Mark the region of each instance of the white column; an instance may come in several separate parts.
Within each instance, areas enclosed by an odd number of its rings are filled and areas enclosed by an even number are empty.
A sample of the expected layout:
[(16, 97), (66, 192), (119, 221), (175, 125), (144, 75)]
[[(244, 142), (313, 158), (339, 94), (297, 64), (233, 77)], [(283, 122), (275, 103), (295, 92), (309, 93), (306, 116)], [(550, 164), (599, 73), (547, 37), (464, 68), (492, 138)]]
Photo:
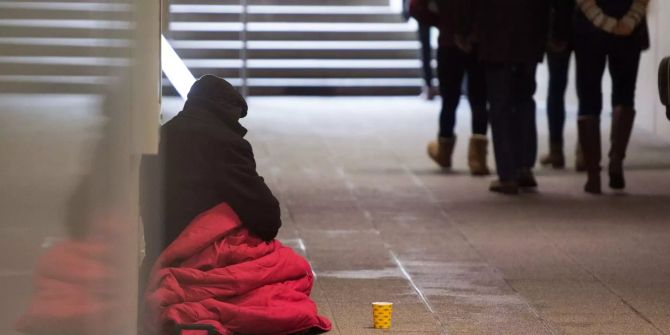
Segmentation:
[(654, 132), (665, 139), (670, 140), (670, 122), (665, 115), (665, 108), (660, 104), (657, 85), (657, 76), (658, 66), (661, 60), (665, 57), (670, 56), (670, 36), (669, 38), (670, 28), (670, 2), (666, 0), (653, 0), (650, 10), (650, 18), (653, 18), (654, 27), (652, 36), (653, 66), (653, 72), (643, 74), (642, 80), (647, 81), (651, 87), (641, 87), (638, 89), (649, 89), (650, 98), (654, 100), (650, 102), (650, 108), (653, 112)]
[(161, 100), (161, 64), (160, 60), (161, 36), (161, 0), (144, 0), (135, 2), (136, 11), (134, 48), (131, 57), (133, 64), (131, 82), (133, 88), (131, 110), (132, 108), (133, 142), (136, 153), (157, 153), (158, 134)]

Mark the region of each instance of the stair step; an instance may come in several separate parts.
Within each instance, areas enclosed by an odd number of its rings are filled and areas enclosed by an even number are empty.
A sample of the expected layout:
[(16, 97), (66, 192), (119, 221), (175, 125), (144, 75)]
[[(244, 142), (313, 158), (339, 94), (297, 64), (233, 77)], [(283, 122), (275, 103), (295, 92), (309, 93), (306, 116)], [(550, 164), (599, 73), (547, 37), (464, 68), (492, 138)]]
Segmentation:
[(127, 38), (129, 31), (120, 27), (116, 27), (102, 23), (96, 27), (93, 24), (90, 28), (72, 26), (68, 27), (59, 26), (58, 23), (40, 25), (40, 23), (29, 22), (29, 25), (22, 25), (23, 22), (13, 22), (10, 20), (0, 20), (0, 30), (2, 33), (2, 37), (40, 38), (88, 38), (104, 36), (105, 38), (118, 39)]
[(7, 11), (0, 6), (0, 20), (17, 19), (44, 20), (52, 20), (55, 18), (67, 20), (95, 19), (114, 20), (124, 20), (128, 18), (129, 13), (125, 12), (100, 12), (69, 10), (35, 10), (23, 9)]
[[(293, 6), (297, 5), (308, 6), (336, 5), (349, 6), (387, 6), (390, 2), (387, 0), (280, 0), (247, 0), (247, 5), (282, 5)], [(170, 4), (211, 4), (236, 5), (240, 5), (240, 0), (170, 0)]]
[[(415, 50), (419, 49), (420, 45), (418, 41), (321, 41), (317, 40), (311, 41), (307, 40), (303, 41), (266, 41), (258, 40), (256, 41), (248, 41), (245, 47), (249, 50), (328, 50), (336, 51), (347, 50)], [(169, 42), (174, 48), (183, 50), (188, 49), (214, 50), (221, 49), (241, 49), (243, 45), (242, 41), (232, 40), (173, 40)]]
[(97, 67), (84, 67), (73, 65), (66, 66), (62, 65), (57, 66), (51, 65), (32, 65), (28, 66), (24, 65), (15, 65), (7, 64), (7, 67), (12, 67), (0, 70), (0, 74), (5, 75), (45, 76), (61, 76), (65, 77), (72, 76), (93, 76), (100, 75), (98, 76), (108, 75), (113, 73), (119, 68), (101, 66)]
[[(246, 26), (239, 22), (242, 11), (239, 0), (171, 0), (171, 29), (169, 35), (177, 52), (197, 77), (208, 73), (225, 77), (240, 86), (243, 64), (249, 94), (254, 95), (392, 95), (419, 94), (421, 85), (415, 22), (405, 23), (398, 13), (390, 9), (388, 0), (248, 0)], [(100, 93), (109, 78), (128, 63), (126, 59), (130, 29), (128, 23), (134, 2), (129, 0), (124, 4), (112, 4), (104, 0), (8, 0), (0, 3), (0, 90), (9, 92)], [(174, 91), (168, 81), (163, 82), (167, 94)], [(241, 43), (244, 27), (247, 43)]]
[[(420, 86), (412, 86), (402, 87), (398, 86), (386, 87), (318, 87), (306, 86), (262, 87), (255, 86), (247, 88), (249, 95), (254, 96), (389, 96), (418, 95), (422, 92)], [(163, 95), (177, 96), (177, 93), (172, 86), (167, 85), (163, 87)]]
[[(246, 55), (249, 59), (297, 59), (332, 59), (335, 54), (340, 59), (352, 60), (355, 59), (378, 59), (401, 60), (416, 58), (418, 50), (362, 50), (358, 51), (354, 50), (254, 50), (247, 50)], [(180, 57), (194, 59), (237, 59), (241, 58), (241, 52), (237, 50), (205, 49), (177, 49), (177, 52)]]
[[(387, 6), (361, 6), (363, 5), (351, 6), (340, 5), (334, 6), (321, 5), (315, 6), (306, 6), (276, 5), (250, 5), (246, 7), (246, 13), (250, 15), (257, 14), (271, 14), (275, 15), (284, 14), (316, 15), (316, 16), (331, 15), (397, 15), (397, 13)], [(170, 7), (171, 13), (211, 14), (237, 14), (242, 13), (244, 7), (238, 4), (226, 5), (219, 2), (216, 4), (177, 4), (173, 1)]]
[(44, 38), (34, 37), (22, 37), (18, 38), (14, 37), (0, 37), (0, 43), (8, 45), (23, 46), (40, 46), (49, 47), (53, 46), (60, 47), (72, 47), (76, 48), (81, 47), (86, 47), (91, 49), (100, 47), (105, 48), (126, 48), (130, 46), (129, 41), (124, 39), (100, 38), (70, 38), (48, 37)]
[[(282, 87), (286, 86), (301, 87), (412, 87), (421, 85), (423, 79), (415, 78), (299, 78), (288, 77), (284, 78), (247, 78), (246, 83), (249, 87)], [(233, 85), (237, 87), (242, 85), (243, 81), (239, 76), (226, 76), (225, 79)], [(164, 85), (170, 85), (169, 80), (164, 77), (162, 83)]]
[(85, 46), (32, 44), (10, 43), (4, 42), (0, 37), (0, 56), (12, 56), (33, 57), (42, 56), (65, 57), (88, 57), (104, 55), (110, 57), (122, 57), (127, 55), (127, 49), (123, 47), (105, 46), (100, 46), (92, 47), (92, 45)]
[[(297, 41), (311, 41), (315, 40), (328, 41), (395, 41), (399, 40), (408, 41), (417, 41), (416, 32), (412, 31), (402, 32), (398, 32), (391, 34), (387, 32), (294, 32), (290, 31), (272, 32), (265, 32), (252, 31), (245, 33), (249, 41), (265, 40), (286, 41), (292, 40)], [(240, 32), (202, 31), (171, 31), (169, 37), (173, 40), (240, 40)]]
[(85, 67), (88, 66), (92, 67), (103, 66), (121, 67), (129, 65), (129, 60), (122, 58), (100, 57), (71, 57), (49, 56), (0, 56), (0, 64), (25, 65), (43, 65), (70, 66), (72, 65)]
[[(337, 70), (354, 70), (387, 69), (417, 69), (421, 67), (420, 61), (415, 59), (385, 60), (387, 59), (357, 59), (353, 60), (347, 59), (307, 59), (303, 60), (287, 59), (250, 59), (245, 62), (248, 69), (291, 69), (322, 70), (326, 69)], [(236, 59), (183, 59), (184, 63), (191, 69), (208, 68), (238, 68), (242, 66), (242, 60)]]
[[(246, 70), (248, 78), (419, 78), (421, 72), (419, 68), (402, 68), (388, 69), (383, 68), (373, 69), (300, 69), (286, 68), (282, 69), (272, 68), (254, 68)], [(195, 77), (199, 77), (207, 74), (211, 74), (223, 77), (236, 77), (242, 72), (239, 67), (232, 68), (206, 67), (200, 68), (192, 68), (191, 71)]]
[[(347, 14), (326, 14), (322, 15), (302, 14), (290, 13), (292, 14), (250, 14), (246, 17), (248, 22), (323, 22), (346, 23), (364, 22), (373, 23), (403, 23), (402, 19), (394, 14), (359, 14), (355, 15)], [(171, 13), (171, 21), (188, 21), (195, 22), (199, 21), (220, 22), (232, 22), (241, 21), (241, 15), (238, 13)]]
[[(393, 11), (387, 6), (312, 6), (262, 5), (260, 6), (247, 6), (246, 11), (248, 22), (353, 22), (357, 23), (368, 22), (392, 22), (399, 23), (403, 22), (400, 14)], [(178, 5), (173, 4), (170, 8), (172, 21), (186, 21), (237, 22), (241, 21), (242, 6), (236, 5)]]
[[(258, 32), (263, 33), (289, 32), (300, 33), (310, 33), (314, 32), (325, 33), (378, 33), (380, 32), (392, 35), (395, 33), (407, 33), (416, 31), (416, 25), (413, 23), (345, 23), (301, 22), (249, 22), (246, 26), (246, 31), (250, 33)], [(173, 32), (241, 32), (243, 29), (243, 24), (239, 22), (207, 22), (175, 21), (170, 24), (170, 30)]]
[(9, 93), (34, 93), (39, 92), (45, 94), (102, 94), (107, 85), (107, 81), (106, 77), (94, 76), (79, 77), (75, 76), (24, 76), (0, 75), (0, 92)]
[(120, 69), (124, 68), (123, 61), (116, 61), (108, 62), (101, 60), (94, 60), (90, 57), (24, 57), (0, 56), (0, 75), (18, 75), (41, 76), (64, 76), (62, 77), (77, 76), (104, 75), (116, 72)]

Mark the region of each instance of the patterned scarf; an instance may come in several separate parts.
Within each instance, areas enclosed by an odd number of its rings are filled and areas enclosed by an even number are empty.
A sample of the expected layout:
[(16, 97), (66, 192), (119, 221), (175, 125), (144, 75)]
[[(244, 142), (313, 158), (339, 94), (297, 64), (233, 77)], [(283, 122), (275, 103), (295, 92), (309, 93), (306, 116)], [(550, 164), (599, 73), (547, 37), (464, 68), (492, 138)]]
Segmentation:
[(623, 24), (627, 26), (632, 30), (641, 22), (646, 15), (648, 5), (650, 0), (634, 0), (630, 9), (622, 18), (618, 19), (612, 17), (605, 14), (600, 7), (596, 4), (596, 0), (577, 0), (576, 2), (580, 9), (584, 14), (595, 26), (604, 31), (609, 33), (613, 33), (618, 24)]

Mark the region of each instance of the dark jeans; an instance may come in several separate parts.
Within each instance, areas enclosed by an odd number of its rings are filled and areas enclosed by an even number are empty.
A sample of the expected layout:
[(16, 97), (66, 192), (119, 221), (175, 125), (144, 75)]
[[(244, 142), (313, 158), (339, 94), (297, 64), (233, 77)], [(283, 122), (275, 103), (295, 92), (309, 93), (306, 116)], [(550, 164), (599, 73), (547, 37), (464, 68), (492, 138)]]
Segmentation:
[(611, 102), (612, 106), (620, 106), (633, 108), (635, 103), (635, 93), (641, 50), (632, 38), (620, 38), (612, 36), (611, 38), (601, 38), (596, 40), (584, 39), (577, 39), (575, 47), (577, 66), (577, 88), (579, 99), (579, 116), (600, 116), (603, 107), (602, 96), (602, 79), (607, 63), (612, 81), (612, 91)]
[(440, 124), (439, 137), (453, 137), (457, 110), (461, 97), (463, 80), (466, 73), (468, 77), (467, 83), (468, 87), (467, 91), (472, 114), (472, 133), (486, 135), (488, 124), (485, 70), (481, 62), (477, 60), (476, 53), (468, 54), (455, 47), (438, 48), (438, 74), (442, 99), (442, 107), (440, 117)]
[(537, 66), (535, 62), (515, 64), (487, 64), (486, 75), (487, 89), (490, 106), (490, 118), (498, 177), (503, 182), (516, 181), (521, 169), (529, 169), (533, 167), (537, 156), (537, 132), (535, 118), (536, 106), (533, 96), (536, 89), (535, 75)]
[(432, 58), (432, 51), (430, 34), (431, 30), (431, 26), (422, 24), (419, 24), (418, 33), (419, 40), (421, 45), (421, 55), (423, 74), (423, 78), (426, 86), (432, 87), (433, 76), (433, 72), (431, 64)]
[(549, 72), (549, 80), (547, 104), (547, 111), (550, 140), (551, 143), (558, 144), (563, 144), (563, 133), (566, 115), (565, 104), (565, 95), (568, 82), (568, 76), (570, 61), (572, 50), (569, 49), (563, 52), (547, 52), (547, 60)]

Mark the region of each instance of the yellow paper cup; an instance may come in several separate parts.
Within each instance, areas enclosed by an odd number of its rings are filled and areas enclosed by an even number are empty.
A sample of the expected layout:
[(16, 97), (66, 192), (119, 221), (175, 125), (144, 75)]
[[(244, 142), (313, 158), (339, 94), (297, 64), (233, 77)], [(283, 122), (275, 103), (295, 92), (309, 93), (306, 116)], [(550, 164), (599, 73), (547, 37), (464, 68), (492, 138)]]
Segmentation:
[(391, 329), (392, 319), (393, 303), (387, 302), (372, 302), (373, 314), (373, 323), (375, 329)]

